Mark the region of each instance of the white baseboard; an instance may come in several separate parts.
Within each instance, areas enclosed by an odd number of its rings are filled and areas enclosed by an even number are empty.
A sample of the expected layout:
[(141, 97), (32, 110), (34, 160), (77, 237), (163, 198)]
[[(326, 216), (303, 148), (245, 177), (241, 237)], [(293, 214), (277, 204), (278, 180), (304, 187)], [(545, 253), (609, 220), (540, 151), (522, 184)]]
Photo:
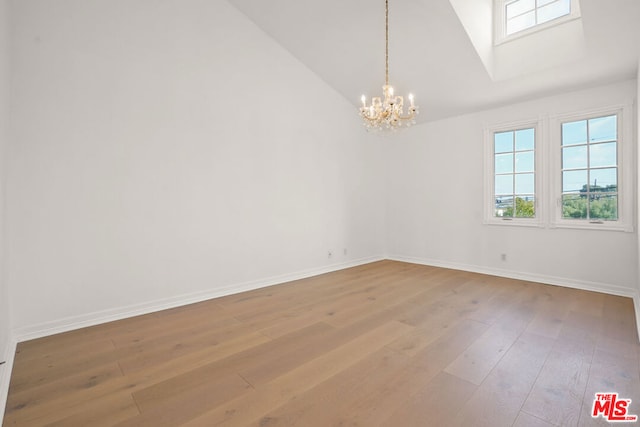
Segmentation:
[(0, 366), (0, 425), (3, 425), (3, 419), (6, 407), (11, 375), (16, 351), (17, 341), (12, 337), (7, 345), (5, 353), (0, 356), (5, 363)]
[(639, 343), (640, 341), (640, 289), (639, 289), (633, 299), (634, 300), (635, 314)]
[(637, 297), (633, 290), (624, 287), (603, 283), (595, 282), (559, 277), (519, 272), (508, 270), (498, 269), (481, 266), (430, 259), (425, 259), (399, 255), (390, 255), (388, 259), (399, 261), (432, 266), (465, 271), (527, 281), (534, 282), (603, 293), (632, 298)]
[(17, 342), (20, 342), (91, 326), (186, 305), (224, 296), (279, 284), (288, 282), (361, 265), (386, 259), (382, 256), (373, 256), (342, 263), (338, 263), (288, 274), (281, 275), (227, 286), (201, 292), (181, 295), (174, 297), (134, 305), (75, 316), (16, 329), (13, 332)]
[(398, 261), (453, 269), (548, 284), (604, 293), (632, 298), (634, 302), (640, 338), (640, 292), (609, 284), (519, 272), (474, 265), (400, 255), (388, 255), (363, 258), (355, 260), (258, 280), (235, 284), (202, 292), (181, 295), (174, 297), (134, 305), (69, 317), (13, 330), (14, 342), (20, 342), (90, 326), (186, 305), (224, 296), (306, 278), (343, 269), (386, 259)]

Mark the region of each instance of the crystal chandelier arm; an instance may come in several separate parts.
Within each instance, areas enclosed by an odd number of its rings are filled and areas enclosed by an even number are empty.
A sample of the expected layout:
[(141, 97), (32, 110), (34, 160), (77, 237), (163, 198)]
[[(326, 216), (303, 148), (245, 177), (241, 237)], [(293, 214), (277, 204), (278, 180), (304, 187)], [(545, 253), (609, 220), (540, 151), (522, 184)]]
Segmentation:
[(407, 115), (403, 114), (404, 110), (404, 98), (401, 96), (396, 96), (391, 100), (392, 104), (392, 117), (397, 120), (401, 120), (405, 121), (409, 120), (413, 120), (417, 112), (416, 107), (412, 104), (407, 111)]
[(411, 120), (415, 118), (416, 113), (416, 109), (415, 108), (411, 108), (408, 110), (408, 114), (404, 115), (400, 114), (402, 113), (400, 112), (395, 116), (399, 119), (404, 120)]

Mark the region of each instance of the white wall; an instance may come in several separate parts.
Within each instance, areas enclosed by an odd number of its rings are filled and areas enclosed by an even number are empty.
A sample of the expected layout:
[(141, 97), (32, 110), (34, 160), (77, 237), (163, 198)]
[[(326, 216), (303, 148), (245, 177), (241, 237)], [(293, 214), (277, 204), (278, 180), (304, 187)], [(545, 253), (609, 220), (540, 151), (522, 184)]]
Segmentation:
[(273, 282), (369, 260), (388, 252), (392, 257), (627, 293), (639, 285), (637, 233), (581, 231), (487, 226), (482, 224), (483, 123), (496, 123), (619, 103), (638, 90), (634, 81), (553, 97), (422, 125), (387, 140), (363, 134), (352, 106), (271, 40), (225, 1), (16, 0), (12, 1), (12, 139), (7, 151), (7, 275), (13, 325), (23, 338)]
[(142, 311), (155, 309), (375, 259), (384, 252), (384, 219), (381, 211), (380, 140), (365, 135), (353, 107), (225, 1), (195, 0), (154, 1), (150, 0), (17, 0), (13, 2), (13, 136), (8, 152), (8, 276), (15, 331), (23, 338)]
[[(416, 127), (386, 147), (386, 158), (390, 161), (387, 193), (388, 219), (388, 249), (389, 257), (560, 284), (632, 296), (637, 282), (638, 245), (636, 233), (586, 230), (535, 228), (483, 225), (483, 125), (533, 119), (541, 115), (552, 115), (622, 104), (634, 99), (636, 92), (636, 80), (615, 84), (538, 100), (435, 122)], [(503, 253), (507, 255), (507, 261), (500, 260)]]
[(4, 200), (5, 168), (5, 148), (7, 144), (9, 113), (9, 69), (8, 38), (9, 32), (8, 5), (7, 0), (0, 0), (0, 364), (0, 424), (2, 422), (8, 390), (13, 357), (14, 342), (12, 340), (11, 335), (9, 295), (5, 278), (4, 260), (4, 210), (5, 204)]
[[(8, 9), (7, 0), (0, 0), (0, 362), (6, 361), (10, 331), (8, 293), (5, 278), (4, 263), (2, 262), (3, 256), (4, 229), (4, 192), (5, 170), (5, 147), (7, 143), (8, 133), (9, 78), (8, 31)], [(2, 382), (2, 374), (0, 371), (0, 385)]]
[(638, 194), (636, 215), (637, 213), (636, 234), (638, 257), (636, 264), (638, 269), (637, 288), (635, 301), (636, 316), (636, 320), (638, 327), (638, 336), (640, 340), (640, 169), (640, 104), (640, 61), (639, 61), (637, 73), (636, 87), (637, 91), (636, 103), (635, 104), (637, 116), (636, 141), (636, 145), (637, 163), (636, 168), (637, 186), (637, 190), (636, 194)]

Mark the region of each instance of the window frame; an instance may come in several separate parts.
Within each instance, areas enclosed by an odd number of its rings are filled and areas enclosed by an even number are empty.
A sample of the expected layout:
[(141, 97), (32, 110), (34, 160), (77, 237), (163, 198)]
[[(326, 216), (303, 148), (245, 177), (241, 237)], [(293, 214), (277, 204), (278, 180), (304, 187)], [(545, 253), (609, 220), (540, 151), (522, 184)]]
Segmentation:
[[(551, 189), (547, 203), (553, 211), (550, 224), (550, 228), (566, 228), (600, 230), (633, 232), (633, 206), (635, 202), (633, 196), (633, 159), (634, 155), (633, 140), (633, 106), (626, 104), (553, 116), (549, 119), (551, 132), (549, 146), (550, 162), (552, 169), (550, 176)], [(562, 213), (562, 123), (592, 119), (612, 115), (617, 115), (617, 176), (618, 220), (580, 219), (563, 218)]]
[[(543, 121), (539, 118), (534, 120), (511, 122), (484, 126), (484, 138), (485, 180), (483, 201), (485, 206), (484, 211), (484, 224), (495, 225), (504, 225), (534, 227), (544, 227), (545, 212), (543, 211), (544, 189), (543, 184), (544, 166), (542, 145), (544, 128)], [(494, 137), (496, 133), (515, 131), (534, 128), (534, 194), (535, 218), (502, 217), (495, 216), (495, 160)]]
[[(581, 18), (581, 14), (579, 0), (570, 0), (570, 13), (540, 24), (536, 24), (528, 28), (511, 34), (507, 34), (507, 29), (506, 10), (507, 4), (515, 0), (494, 0), (493, 6), (494, 10), (494, 45), (499, 45), (503, 43), (523, 37), (549, 28), (558, 25)], [(538, 9), (536, 0), (536, 10)]]

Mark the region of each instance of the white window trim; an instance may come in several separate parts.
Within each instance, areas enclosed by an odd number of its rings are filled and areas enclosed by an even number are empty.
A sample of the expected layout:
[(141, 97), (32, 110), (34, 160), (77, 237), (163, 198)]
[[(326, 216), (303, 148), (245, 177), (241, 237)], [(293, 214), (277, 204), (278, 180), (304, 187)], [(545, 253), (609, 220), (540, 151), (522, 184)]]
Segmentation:
[(560, 17), (544, 23), (535, 25), (529, 28), (510, 35), (506, 35), (506, 30), (505, 3), (509, 0), (494, 0), (493, 4), (494, 12), (494, 45), (498, 45), (527, 36), (534, 33), (547, 29), (554, 26), (581, 18), (580, 5), (579, 0), (571, 0), (571, 10), (570, 14)]
[[(634, 184), (633, 163), (634, 155), (633, 132), (633, 104), (626, 104), (575, 113), (554, 116), (550, 117), (550, 138), (548, 148), (551, 171), (549, 175), (551, 189), (546, 203), (552, 212), (550, 226), (554, 228), (568, 228), (598, 230), (633, 232), (633, 206), (635, 202), (633, 195)], [(594, 221), (562, 218), (562, 183), (561, 172), (562, 168), (561, 147), (561, 126), (563, 122), (582, 120), (611, 114), (617, 114), (618, 120), (618, 142), (617, 146), (618, 166), (618, 221)]]
[[(532, 120), (513, 122), (484, 126), (484, 182), (483, 201), (485, 206), (483, 223), (490, 225), (503, 225), (537, 227), (543, 227), (545, 223), (545, 213), (543, 207), (545, 203), (541, 203), (544, 194), (543, 177), (545, 173), (542, 155), (543, 151), (542, 146), (545, 137), (543, 121), (539, 118)], [(535, 128), (535, 166), (534, 170), (535, 176), (535, 208), (536, 216), (532, 218), (508, 218), (495, 216), (495, 192), (494, 183), (495, 175), (494, 152), (494, 133), (517, 130), (524, 128)]]

